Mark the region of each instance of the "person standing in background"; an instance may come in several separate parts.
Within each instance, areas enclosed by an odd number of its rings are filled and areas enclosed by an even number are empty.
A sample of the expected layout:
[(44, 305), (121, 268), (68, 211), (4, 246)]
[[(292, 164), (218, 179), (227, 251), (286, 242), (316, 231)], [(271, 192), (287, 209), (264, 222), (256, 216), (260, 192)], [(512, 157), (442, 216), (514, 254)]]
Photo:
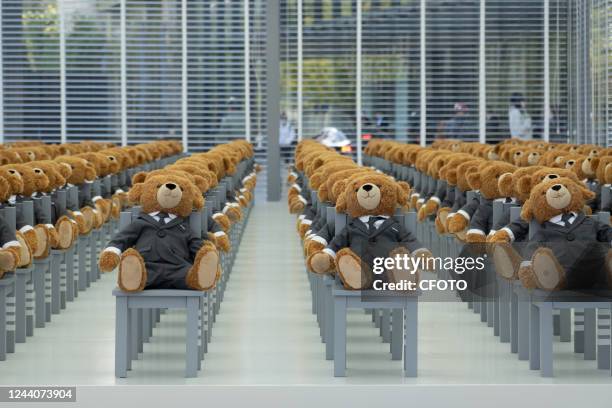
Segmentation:
[(526, 102), (524, 97), (519, 93), (513, 93), (510, 99), (509, 118), (509, 124), (510, 134), (512, 138), (517, 138), (525, 140), (531, 140), (533, 136), (532, 122), (530, 117), (526, 110)]

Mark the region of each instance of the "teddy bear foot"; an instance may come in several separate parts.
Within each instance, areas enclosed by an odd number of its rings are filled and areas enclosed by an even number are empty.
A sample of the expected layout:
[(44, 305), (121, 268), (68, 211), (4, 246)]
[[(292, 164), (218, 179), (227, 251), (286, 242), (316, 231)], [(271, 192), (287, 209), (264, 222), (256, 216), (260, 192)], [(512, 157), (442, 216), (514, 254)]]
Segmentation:
[(336, 259), (337, 272), (346, 289), (360, 290), (369, 286), (371, 273), (370, 273), (369, 269), (354, 252), (347, 248), (345, 248), (338, 252)]
[(554, 255), (551, 249), (547, 248), (539, 248), (534, 254), (532, 258), (532, 265), (534, 277), (538, 288), (548, 291), (559, 290), (565, 286), (565, 271)]
[(34, 227), (34, 231), (36, 235), (37, 244), (37, 248), (33, 255), (35, 259), (41, 259), (45, 258), (49, 255), (50, 241), (50, 234), (48, 229), (43, 225), (38, 225)]
[(16, 236), (17, 241), (20, 243), (19, 250), (19, 260), (18, 267), (26, 267), (30, 265), (32, 261), (32, 251), (27, 241), (24, 236), (21, 232), (17, 231)]
[(207, 247), (201, 249), (198, 253), (192, 267), (189, 271), (186, 277), (187, 285), (194, 290), (208, 290), (214, 287), (217, 281), (220, 276), (220, 272), (218, 267), (219, 263), (219, 256), (216, 250)]
[[(413, 282), (414, 285), (417, 285), (420, 280), (420, 270), (413, 270), (402, 268), (396, 268), (395, 262), (393, 268), (387, 270), (387, 275), (389, 282), (394, 283), (409, 282)], [(410, 256), (410, 253), (406, 250), (400, 247), (400, 249), (392, 251), (389, 256), (389, 258), (394, 258), (399, 255), (401, 258), (405, 255)]]
[(138, 292), (143, 290), (145, 286), (147, 278), (147, 274), (144, 260), (138, 251), (132, 248), (130, 248), (123, 253), (119, 265), (118, 284), (121, 289), (126, 292)]
[(67, 249), (72, 245), (74, 236), (73, 231), (73, 226), (70, 220), (66, 216), (62, 216), (58, 220), (56, 224), (56, 230), (58, 235), (57, 249)]
[(503, 278), (509, 280), (516, 280), (518, 277), (518, 270), (519, 270), (522, 258), (520, 256), (510, 245), (499, 243), (492, 245), (492, 254), (496, 272)]

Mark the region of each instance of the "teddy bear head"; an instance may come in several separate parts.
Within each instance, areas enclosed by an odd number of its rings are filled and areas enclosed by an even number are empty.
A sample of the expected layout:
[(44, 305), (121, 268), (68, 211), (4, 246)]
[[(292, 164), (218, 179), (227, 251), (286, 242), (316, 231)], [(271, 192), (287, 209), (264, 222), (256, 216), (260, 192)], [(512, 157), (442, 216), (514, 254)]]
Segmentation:
[(448, 169), (445, 173), (447, 178), (447, 182), (452, 185), (455, 185), (463, 192), (471, 190), (468, 180), (468, 175), (472, 172), (477, 170), (479, 165), (487, 162), (480, 159), (474, 159), (462, 163), (455, 169)]
[(581, 212), (586, 202), (592, 200), (596, 195), (580, 183), (568, 178), (562, 177), (545, 181), (535, 186), (532, 190), (528, 200), (524, 203), (521, 215), (522, 218), (527, 221), (534, 219), (540, 224), (545, 222), (557, 215), (572, 212)]
[(408, 192), (406, 188), (406, 183), (401, 184), (396, 182), (390, 177), (382, 174), (374, 173), (369, 173), (361, 176), (352, 178), (346, 185), (344, 191), (338, 199), (336, 203), (336, 208), (339, 212), (343, 212), (354, 218), (367, 215), (381, 215), (390, 216), (394, 215), (397, 205), (404, 206), (407, 204)]
[(22, 161), (20, 156), (12, 149), (6, 149), (4, 150), (0, 150), (0, 165), (3, 165), (13, 163), (21, 163)]
[(49, 179), (41, 168), (35, 165), (21, 164), (11, 164), (6, 166), (9, 172), (14, 171), (20, 175), (23, 182), (23, 187), (19, 194), (29, 197), (36, 192), (43, 192), (49, 187)]
[(612, 171), (612, 156), (604, 156), (602, 157), (591, 158), (595, 162), (596, 168), (596, 177), (600, 184), (610, 184), (612, 181), (607, 175)]
[[(586, 156), (580, 156), (576, 158), (568, 160), (566, 168), (571, 169), (577, 176), (581, 180), (593, 180), (596, 176), (597, 166), (600, 159)], [(569, 162), (573, 162), (573, 164), (569, 165)]]
[(370, 173), (375, 172), (368, 168), (362, 167), (356, 167), (349, 169), (341, 170), (330, 175), (326, 181), (322, 183), (317, 191), (317, 195), (322, 202), (328, 202), (335, 203), (339, 195), (343, 192), (347, 182), (351, 177), (363, 175), (365, 173)]
[(149, 177), (143, 182), (134, 184), (127, 195), (130, 201), (141, 205), (144, 212), (149, 213), (159, 211), (174, 214), (181, 217), (188, 217), (194, 209), (199, 210), (203, 208), (204, 202), (201, 192), (188, 178), (169, 173), (156, 175)]
[(60, 171), (60, 167), (64, 167), (51, 160), (44, 161), (39, 161), (26, 163), (27, 166), (30, 167), (36, 172), (40, 169), (44, 173), (48, 180), (46, 188), (41, 185), (37, 191), (45, 193), (51, 193), (56, 189), (61, 187), (66, 184), (66, 180)]
[(24, 188), (24, 181), (20, 173), (12, 167), (14, 165), (10, 164), (8, 165), (0, 166), (0, 177), (4, 178), (9, 184), (9, 187), (11, 191), (11, 194), (21, 194)]
[(505, 197), (500, 191), (499, 186), (499, 180), (505, 173), (513, 173), (516, 169), (516, 167), (508, 163), (497, 161), (493, 161), (481, 166), (478, 171), (473, 171), (467, 176), (470, 187), (474, 190), (479, 190), (482, 196), (486, 199), (490, 200)]
[(87, 181), (92, 181), (96, 179), (97, 175), (96, 169), (94, 165), (84, 158), (72, 156), (59, 156), (54, 160), (70, 169), (70, 175), (66, 178), (68, 184), (79, 185)]
[(316, 172), (310, 176), (309, 181), (311, 190), (318, 190), (321, 186), (331, 175), (343, 170), (356, 169), (357, 165), (353, 161), (339, 160), (327, 163), (319, 168)]
[(200, 175), (191, 173), (187, 171), (169, 167), (168, 168), (160, 169), (149, 172), (140, 172), (135, 174), (132, 178), (132, 184), (143, 183), (148, 179), (152, 177), (163, 175), (173, 175), (185, 178), (187, 179), (199, 189), (201, 193), (205, 193), (209, 189), (209, 185), (205, 178), (201, 177)]
[(522, 167), (511, 173), (505, 173), (499, 178), (498, 183), (500, 194), (505, 197), (515, 197), (519, 202), (523, 202), (528, 199), (529, 194), (529, 190), (523, 191), (518, 187), (524, 182), (523, 179), (530, 181), (534, 172), (542, 168), (542, 166), (531, 166), (527, 167)]

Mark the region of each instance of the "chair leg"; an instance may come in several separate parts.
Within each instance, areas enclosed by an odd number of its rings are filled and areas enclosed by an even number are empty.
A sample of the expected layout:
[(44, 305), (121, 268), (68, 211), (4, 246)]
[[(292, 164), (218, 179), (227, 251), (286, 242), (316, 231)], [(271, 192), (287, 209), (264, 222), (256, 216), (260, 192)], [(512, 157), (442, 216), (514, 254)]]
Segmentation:
[(115, 344), (115, 376), (119, 378), (123, 378), (127, 377), (128, 361), (128, 346), (129, 348), (128, 340), (129, 334), (127, 299), (126, 297), (116, 297), (116, 321)]
[(334, 377), (342, 377), (346, 376), (346, 324), (347, 300), (341, 296), (334, 299), (334, 339), (333, 337), (334, 345)]
[(198, 314), (199, 306), (199, 299), (194, 297), (189, 297), (187, 300), (187, 313), (186, 336), (186, 363), (185, 376), (188, 378), (197, 377), (197, 368), (199, 359), (198, 352), (198, 322), (199, 318)]

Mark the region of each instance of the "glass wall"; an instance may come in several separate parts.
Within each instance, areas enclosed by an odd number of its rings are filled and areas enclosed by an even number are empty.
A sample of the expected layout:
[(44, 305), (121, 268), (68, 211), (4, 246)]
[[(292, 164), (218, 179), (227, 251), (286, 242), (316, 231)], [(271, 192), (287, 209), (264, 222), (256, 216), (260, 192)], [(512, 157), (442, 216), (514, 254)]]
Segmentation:
[(266, 1), (258, 0), (3, 0), (0, 4), (2, 46), (1, 61), (3, 89), (1, 100), (4, 140), (40, 139), (52, 142), (90, 140), (136, 143), (158, 138), (186, 139), (190, 150), (203, 150), (228, 139), (252, 136), (252, 140), (261, 143), (265, 134), (265, 49)]

